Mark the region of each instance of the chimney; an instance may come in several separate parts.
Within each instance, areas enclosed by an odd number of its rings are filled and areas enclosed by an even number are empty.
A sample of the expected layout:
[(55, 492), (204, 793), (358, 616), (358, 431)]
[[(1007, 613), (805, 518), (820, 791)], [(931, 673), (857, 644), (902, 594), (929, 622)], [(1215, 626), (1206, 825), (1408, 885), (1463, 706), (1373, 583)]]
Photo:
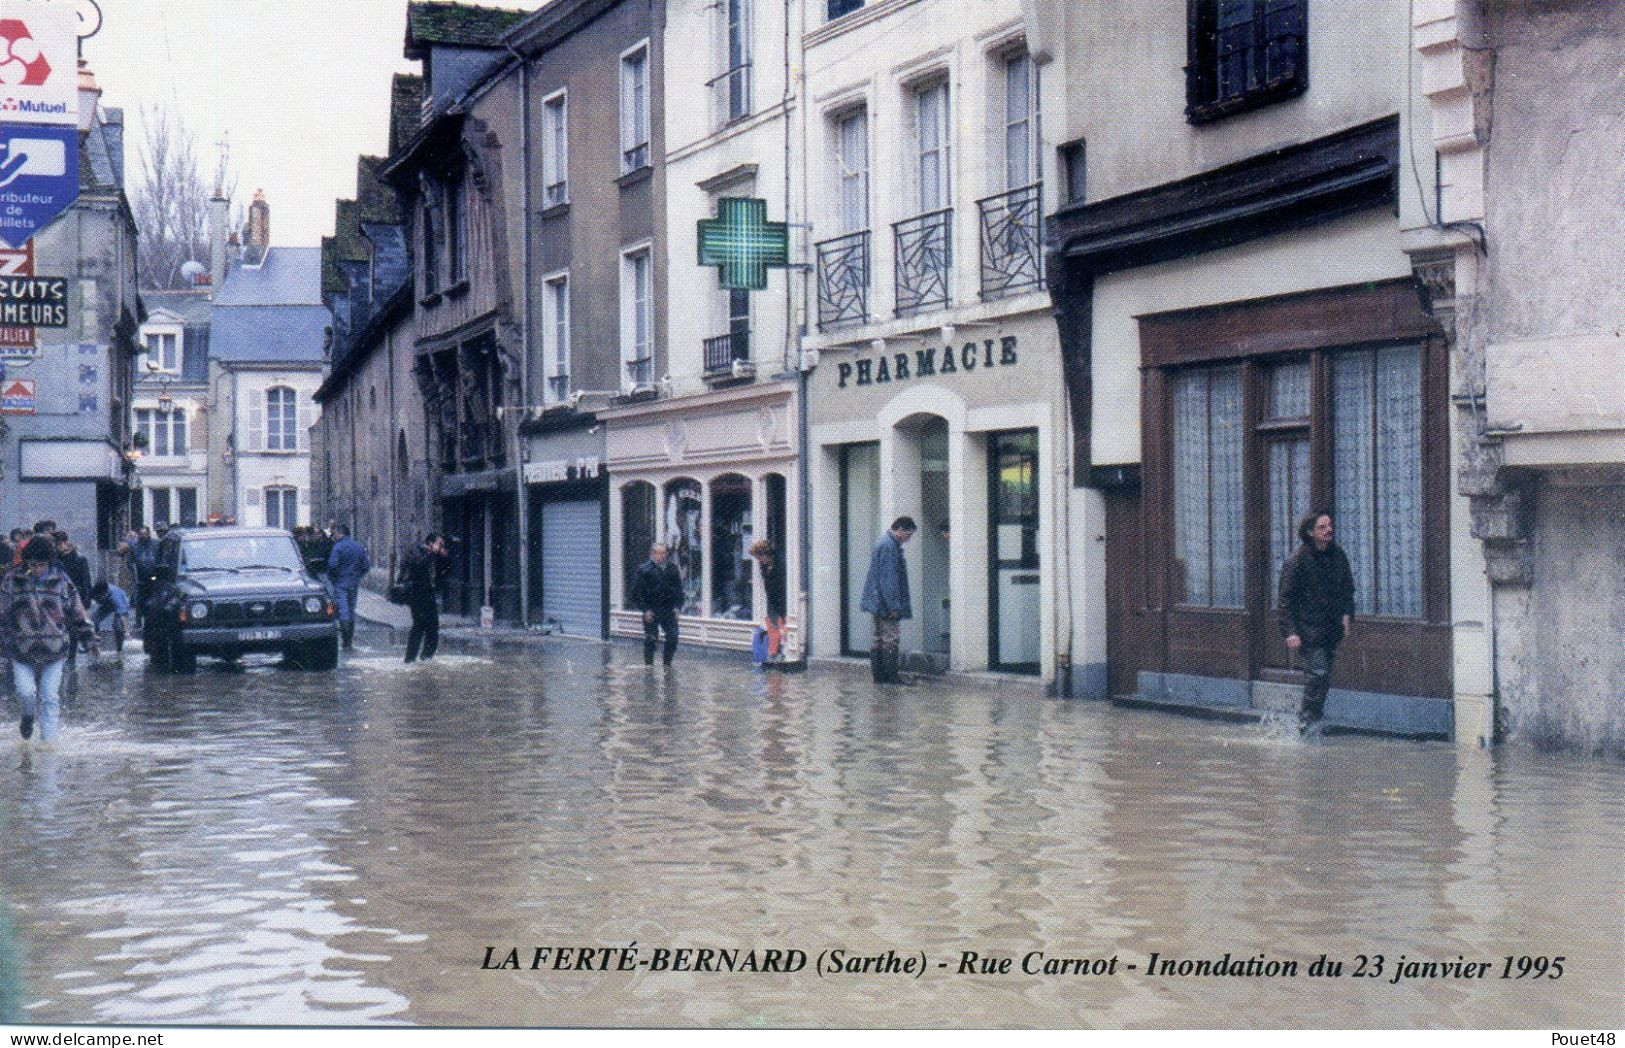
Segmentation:
[(245, 246), (256, 264), (262, 261), (269, 246), (269, 207), (262, 189), (257, 189), (249, 209)]
[(86, 60), (82, 58), (78, 60), (78, 102), (79, 106), (78, 127), (81, 133), (88, 133), (95, 125), (99, 102), (102, 92)]
[(227, 263), (226, 239), (228, 232), (229, 217), (228, 212), (229, 202), (218, 192), (211, 199), (209, 205), (209, 274), (211, 285), (218, 289), (224, 281)]

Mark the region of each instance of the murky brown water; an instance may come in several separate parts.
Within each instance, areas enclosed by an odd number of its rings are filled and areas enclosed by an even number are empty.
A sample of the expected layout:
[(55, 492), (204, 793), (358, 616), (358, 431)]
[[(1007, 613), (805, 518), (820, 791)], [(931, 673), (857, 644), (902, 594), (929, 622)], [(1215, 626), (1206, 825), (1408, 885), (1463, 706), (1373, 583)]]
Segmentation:
[[(682, 661), (671, 678), (645, 671), (630, 649), (561, 642), (542, 650), (460, 654), (409, 670), (383, 651), (363, 652), (331, 676), (254, 664), (243, 674), (209, 664), (193, 679), (148, 676), (139, 658), (96, 667), (54, 753), (0, 734), (0, 940), (0, 985), (20, 1020), (38, 1022), (730, 1025), (1367, 1026), (1617, 1027), (1623, 1024), (1625, 805), (1617, 763), (1345, 737), (1310, 746), (1264, 729), (1043, 699), (1018, 687), (931, 687), (877, 694), (862, 675), (835, 670), (764, 678), (717, 658)], [(616, 947), (637, 941), (643, 961), (657, 948), (803, 949), (809, 968), (796, 973), (482, 971), (486, 948)], [(1148, 976), (1149, 953), (1169, 958), (1298, 960), (1298, 978)], [(821, 950), (925, 954), (922, 977), (815, 974)], [(1493, 961), (1487, 979), (1390, 979), (1400, 959)], [(1018, 967), (1033, 949), (1054, 957), (1119, 958), (1115, 975), (1025, 975)], [(1564, 956), (1561, 979), (1499, 980), (1505, 955)], [(957, 975), (961, 951), (1014, 959), (1011, 974)], [(1347, 962), (1342, 979), (1304, 974), (1321, 952)], [(1381, 953), (1381, 977), (1352, 978), (1356, 956)]]

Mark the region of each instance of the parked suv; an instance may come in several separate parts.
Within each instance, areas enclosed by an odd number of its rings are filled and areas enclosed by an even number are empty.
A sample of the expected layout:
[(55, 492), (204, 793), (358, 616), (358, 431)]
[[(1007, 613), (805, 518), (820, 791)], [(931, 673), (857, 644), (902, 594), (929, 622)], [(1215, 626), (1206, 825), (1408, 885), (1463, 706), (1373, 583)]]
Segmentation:
[(167, 672), (192, 672), (199, 654), (230, 658), (249, 652), (281, 651), (289, 661), (308, 669), (329, 670), (337, 664), (339, 640), (333, 597), (326, 584), (309, 575), (295, 541), (287, 531), (271, 528), (237, 527), (173, 528), (162, 540), (158, 554), (157, 579), (145, 610), (144, 648), (156, 669)]

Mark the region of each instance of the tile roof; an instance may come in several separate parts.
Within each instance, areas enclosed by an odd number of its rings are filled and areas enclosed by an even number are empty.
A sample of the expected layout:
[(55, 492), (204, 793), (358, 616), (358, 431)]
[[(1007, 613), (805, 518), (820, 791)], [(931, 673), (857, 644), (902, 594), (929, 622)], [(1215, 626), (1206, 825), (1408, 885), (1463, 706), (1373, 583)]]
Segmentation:
[(424, 84), (422, 76), (397, 74), (392, 79), (389, 143), (389, 152), (393, 156), (411, 139), (421, 125), (421, 109)]
[(322, 270), (321, 247), (278, 247), (272, 246), (261, 266), (239, 266), (229, 271), (214, 299), (216, 306), (307, 305), (321, 306)]
[(406, 58), (423, 58), (427, 46), (436, 44), (465, 47), (496, 47), (503, 34), (526, 15), (523, 11), (503, 10), (462, 3), (421, 1), (409, 3), (405, 47)]
[(212, 311), (211, 358), (230, 363), (278, 363), (323, 365), (326, 360), (326, 345), (332, 318), (325, 306), (218, 306)]

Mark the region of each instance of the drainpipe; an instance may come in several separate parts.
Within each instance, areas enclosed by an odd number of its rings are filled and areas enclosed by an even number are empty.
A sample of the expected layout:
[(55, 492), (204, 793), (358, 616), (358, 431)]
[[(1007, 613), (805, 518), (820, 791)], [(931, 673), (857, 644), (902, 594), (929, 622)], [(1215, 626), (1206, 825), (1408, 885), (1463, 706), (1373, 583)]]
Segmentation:
[[(808, 269), (786, 271), (786, 334), (793, 342), (797, 377), (798, 451), (798, 522), (799, 572), (803, 661), (810, 663), (814, 626), (811, 593), (811, 524), (809, 395), (810, 377), (803, 342), (804, 321), (797, 323), (791, 272), (808, 273)], [(791, 164), (793, 159), (791, 103), (791, 21), (797, 6), (792, 0), (785, 0), (783, 46), (784, 184), (787, 222), (792, 202)], [(805, 145), (806, 76), (804, 61), (798, 73), (800, 103), (795, 109), (803, 124), (803, 141)], [(802, 276), (802, 305), (806, 306), (807, 278)], [(806, 151), (803, 147), (802, 154), (804, 196)], [(807, 238), (804, 233), (802, 252), (805, 256)], [(799, 216), (804, 225), (808, 216)]]
[(522, 164), (521, 191), (522, 214), (520, 252), (521, 291), (519, 420), (515, 426), (516, 517), (519, 534), (518, 553), (519, 587), (519, 620), (522, 627), (529, 627), (530, 574), (530, 527), (524, 469), (527, 453), (519, 430), (528, 415), (531, 401), (530, 258), (532, 151), (530, 102), (529, 63), (510, 42), (505, 45), (518, 62), (520, 77), (521, 160)]

